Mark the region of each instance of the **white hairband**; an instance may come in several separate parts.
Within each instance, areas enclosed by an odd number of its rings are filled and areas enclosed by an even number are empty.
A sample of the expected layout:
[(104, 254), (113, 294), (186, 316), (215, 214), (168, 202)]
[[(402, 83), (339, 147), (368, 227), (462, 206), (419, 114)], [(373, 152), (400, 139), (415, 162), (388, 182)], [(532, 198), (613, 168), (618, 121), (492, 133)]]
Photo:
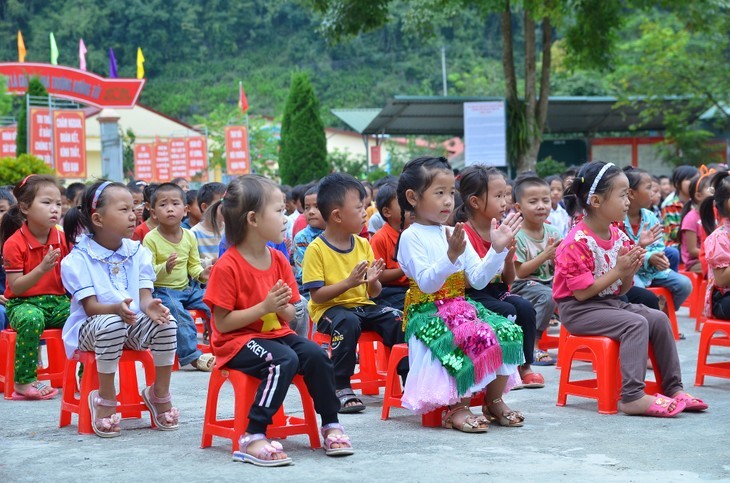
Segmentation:
[(615, 166), (614, 163), (609, 162), (603, 166), (599, 172), (594, 180), (587, 197), (587, 203), (590, 203), (590, 197), (594, 194), (601, 179), (607, 170), (611, 167)]

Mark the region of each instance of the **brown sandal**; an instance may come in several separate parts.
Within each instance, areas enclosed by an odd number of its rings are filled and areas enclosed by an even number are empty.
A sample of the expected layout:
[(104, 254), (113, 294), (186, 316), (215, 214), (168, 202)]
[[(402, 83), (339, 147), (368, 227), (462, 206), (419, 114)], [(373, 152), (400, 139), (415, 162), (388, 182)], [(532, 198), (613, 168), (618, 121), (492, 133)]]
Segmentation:
[[(486, 417), (472, 414), (469, 407), (465, 406), (457, 406), (450, 409), (444, 416), (442, 422), (443, 428), (452, 429), (467, 433), (486, 433), (488, 430), (489, 421)], [(464, 411), (468, 412), (469, 414), (459, 426), (455, 424), (453, 419), (454, 415)], [(487, 425), (484, 427), (480, 427), (483, 425)]]
[(491, 420), (489, 421), (496, 421), (500, 426), (507, 427), (519, 427), (523, 426), (525, 418), (521, 412), (512, 410), (499, 415), (495, 415), (490, 408), (496, 404), (503, 403), (502, 398), (498, 398), (482, 406), (482, 410), (485, 416)]

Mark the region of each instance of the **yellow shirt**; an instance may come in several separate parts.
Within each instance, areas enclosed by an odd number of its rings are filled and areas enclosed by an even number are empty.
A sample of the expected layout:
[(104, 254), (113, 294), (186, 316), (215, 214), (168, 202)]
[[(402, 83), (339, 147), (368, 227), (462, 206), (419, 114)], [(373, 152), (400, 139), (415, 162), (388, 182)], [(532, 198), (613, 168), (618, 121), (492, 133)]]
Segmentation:
[[(306, 289), (318, 288), (335, 284), (347, 278), (358, 263), (366, 259), (371, 264), (374, 260), (373, 250), (367, 240), (358, 236), (352, 236), (352, 244), (350, 250), (342, 251), (330, 245), (322, 235), (308, 246), (303, 258), (302, 287)], [(324, 303), (319, 304), (310, 299), (309, 304), (309, 312), (312, 319), (315, 323), (319, 320), (326, 310), (334, 306), (342, 306), (348, 308), (375, 304), (370, 299), (367, 292), (367, 284), (363, 283)]]
[[(175, 244), (164, 238), (156, 228), (147, 233), (142, 244), (151, 251), (153, 256), (153, 263), (155, 267), (156, 279), (154, 283), (155, 287), (166, 287), (181, 291), (189, 286), (188, 276), (198, 280), (203, 268), (200, 261), (196, 237), (188, 230), (181, 227), (183, 235), (179, 243)], [(167, 260), (172, 253), (177, 253), (177, 262), (171, 273), (167, 274), (166, 265)]]

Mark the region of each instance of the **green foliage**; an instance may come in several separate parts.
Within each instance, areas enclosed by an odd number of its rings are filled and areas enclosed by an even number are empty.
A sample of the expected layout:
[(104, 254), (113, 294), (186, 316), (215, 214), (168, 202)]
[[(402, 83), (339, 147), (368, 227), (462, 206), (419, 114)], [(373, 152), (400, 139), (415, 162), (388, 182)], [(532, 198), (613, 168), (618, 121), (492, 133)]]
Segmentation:
[(12, 97), (6, 94), (6, 82), (4, 77), (0, 77), (0, 116), (7, 115), (10, 111), (12, 107)]
[(134, 162), (134, 145), (136, 141), (136, 136), (133, 130), (129, 127), (125, 132), (120, 128), (120, 138), (122, 139), (123, 151), (123, 176), (132, 179), (134, 176), (135, 169)]
[(544, 178), (548, 176), (561, 174), (567, 170), (567, 166), (565, 163), (558, 161), (554, 159), (549, 155), (546, 159), (541, 160), (536, 163), (536, 172), (539, 177)]
[(323, 125), (319, 113), (319, 104), (307, 74), (302, 72), (297, 72), (292, 75), (291, 89), (284, 112), (281, 131), (279, 166), (281, 179), (284, 184), (293, 185), (302, 184), (319, 179), (327, 175), (330, 171), (330, 167), (327, 161), (326, 138)]
[(17, 184), (24, 178), (30, 174), (54, 174), (54, 170), (42, 160), (34, 156), (27, 154), (22, 154), (15, 158), (11, 157), (0, 159), (0, 185), (5, 186), (11, 186)]
[[(20, 156), (21, 155), (27, 153), (27, 102), (23, 97), (20, 107), (17, 126), (16, 149), (16, 155)], [(47, 96), (48, 94), (46, 89), (38, 77), (34, 77), (29, 80), (27, 94), (31, 96)]]
[(358, 156), (354, 155), (348, 151), (344, 151), (336, 149), (328, 153), (327, 159), (329, 164), (334, 172), (347, 173), (358, 179), (362, 179), (366, 178), (367, 172), (367, 166), (365, 156)]

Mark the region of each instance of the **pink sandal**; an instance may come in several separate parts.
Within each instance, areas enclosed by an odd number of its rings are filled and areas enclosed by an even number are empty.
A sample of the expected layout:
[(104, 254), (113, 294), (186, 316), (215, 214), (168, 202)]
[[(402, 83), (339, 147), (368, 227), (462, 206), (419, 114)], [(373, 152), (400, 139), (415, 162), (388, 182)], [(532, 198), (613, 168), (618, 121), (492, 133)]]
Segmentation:
[(153, 389), (154, 383), (142, 391), (142, 397), (150, 412), (153, 416), (157, 429), (165, 431), (172, 430), (177, 430), (179, 426), (179, 417), (180, 413), (178, 409), (174, 407), (167, 411), (158, 414), (155, 404), (167, 403), (171, 401), (171, 397), (170, 393), (163, 397), (156, 396)]
[[(344, 432), (344, 427), (339, 423), (331, 423), (321, 427), (321, 433), (324, 439), (324, 448), (326, 456), (344, 456), (353, 455), (354, 451), (349, 437)], [(343, 433), (339, 434), (330, 434), (325, 436), (326, 432), (331, 429), (338, 429)], [(332, 448), (332, 444), (346, 445), (348, 446), (341, 446), (337, 448)]]
[(689, 394), (685, 392), (683, 392), (673, 398), (677, 401), (685, 402), (685, 407), (684, 411), (693, 412), (698, 412), (706, 410), (709, 406), (704, 401)]
[[(650, 407), (645, 411), (644, 416), (662, 417), (665, 418), (673, 417), (682, 412), (686, 406), (684, 402), (661, 394), (654, 394), (654, 401)], [(676, 404), (673, 410), (669, 409), (672, 403)]]
[(22, 393), (14, 391), (11, 396), (11, 400), (46, 400), (51, 399), (58, 394), (58, 389), (53, 388), (46, 394), (42, 394), (42, 391), (48, 387), (48, 385), (36, 380), (26, 392)]
[(279, 453), (283, 453), (283, 447), (278, 441), (271, 441), (263, 446), (256, 455), (248, 454), (246, 451), (249, 445), (255, 441), (266, 440), (266, 435), (258, 433), (250, 435), (242, 436), (239, 441), (239, 451), (235, 451), (232, 456), (232, 460), (238, 462), (249, 463), (256, 466), (271, 467), (285, 466), (294, 463), (290, 457), (279, 459), (271, 459), (272, 456)]
[(97, 416), (98, 406), (112, 407), (117, 408), (117, 402), (112, 400), (107, 400), (100, 397), (98, 389), (90, 392), (88, 400), (91, 417), (91, 423), (94, 433), (98, 436), (104, 438), (111, 438), (121, 436), (121, 429), (120, 424), (121, 418), (119, 414), (115, 413), (109, 417), (99, 418)]

